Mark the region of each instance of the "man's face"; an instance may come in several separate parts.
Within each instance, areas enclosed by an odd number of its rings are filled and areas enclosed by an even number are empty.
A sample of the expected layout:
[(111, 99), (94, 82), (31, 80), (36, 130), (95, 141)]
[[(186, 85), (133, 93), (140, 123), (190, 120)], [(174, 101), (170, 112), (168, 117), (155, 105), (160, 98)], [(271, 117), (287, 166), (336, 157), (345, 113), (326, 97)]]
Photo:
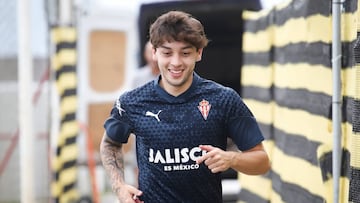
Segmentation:
[(190, 86), (192, 82), (193, 77), (193, 73), (195, 66), (196, 62), (201, 60), (202, 53), (202, 49), (197, 50), (196, 47), (184, 42), (173, 41), (171, 42), (165, 42), (155, 50), (153, 48), (153, 59), (158, 62), (159, 69), (162, 76), (162, 80), (160, 81), (160, 85), (169, 93), (176, 96), (182, 93), (187, 90)]

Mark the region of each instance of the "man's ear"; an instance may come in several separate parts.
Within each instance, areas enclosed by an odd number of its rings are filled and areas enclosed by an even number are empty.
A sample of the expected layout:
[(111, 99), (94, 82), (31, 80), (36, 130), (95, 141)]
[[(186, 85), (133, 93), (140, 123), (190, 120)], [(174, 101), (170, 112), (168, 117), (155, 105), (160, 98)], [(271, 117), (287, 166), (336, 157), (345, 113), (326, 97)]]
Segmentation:
[(157, 61), (156, 50), (157, 49), (153, 47), (152, 50), (152, 59), (155, 61)]
[(196, 62), (197, 62), (201, 61), (202, 57), (203, 48), (201, 48), (197, 50), (197, 54), (198, 53)]

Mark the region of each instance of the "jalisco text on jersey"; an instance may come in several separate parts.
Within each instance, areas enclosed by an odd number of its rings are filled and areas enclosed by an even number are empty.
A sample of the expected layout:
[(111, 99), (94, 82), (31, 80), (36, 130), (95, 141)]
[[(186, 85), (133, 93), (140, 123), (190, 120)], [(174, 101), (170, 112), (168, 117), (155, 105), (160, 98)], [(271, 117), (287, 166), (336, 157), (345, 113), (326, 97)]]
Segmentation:
[(184, 148), (164, 149), (163, 151), (157, 150), (155, 150), (151, 148), (149, 150), (149, 162), (154, 163), (168, 164), (175, 163), (187, 163), (191, 160), (195, 162), (198, 158), (206, 154), (206, 151), (201, 150), (199, 147), (195, 147), (190, 149), (188, 148)]

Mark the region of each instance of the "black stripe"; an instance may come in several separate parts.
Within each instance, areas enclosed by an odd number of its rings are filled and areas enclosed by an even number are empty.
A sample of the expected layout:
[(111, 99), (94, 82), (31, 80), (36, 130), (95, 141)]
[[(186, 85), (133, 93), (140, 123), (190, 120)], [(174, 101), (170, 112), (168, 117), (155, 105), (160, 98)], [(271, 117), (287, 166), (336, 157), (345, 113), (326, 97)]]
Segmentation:
[[(314, 194), (310, 193), (306, 188), (303, 188), (298, 185), (282, 181), (281, 176), (273, 171), (272, 172), (272, 186), (273, 190), (277, 192), (281, 197), (281, 198), (284, 202), (299, 203), (311, 202), (312, 203), (322, 203), (326, 201), (321, 196)], [(298, 171), (294, 171), (294, 175), (302, 175), (296, 172)]]
[(64, 163), (63, 164), (59, 169), (59, 170), (54, 172), (54, 179), (57, 181), (59, 181), (60, 175), (64, 170), (65, 169), (71, 168), (76, 166), (77, 160), (70, 160), (72, 161), (68, 161)]
[(332, 97), (326, 94), (322, 93), (312, 92), (305, 89), (299, 89), (279, 88), (275, 88), (274, 92), (275, 96), (276, 103), (280, 106), (286, 107), (290, 109), (301, 109), (313, 114), (325, 117), (326, 118), (330, 118), (332, 109), (331, 107), (332, 101)]
[[(331, 15), (331, 8), (332, 6), (331, 1), (321, 1), (305, 0), (299, 1), (293, 0), (286, 8), (279, 10), (273, 10), (267, 15), (263, 17), (253, 20), (252, 19), (246, 20), (245, 29), (251, 32), (256, 32), (261, 30), (265, 30), (269, 25), (273, 25), (280, 26), (290, 19), (299, 18), (306, 18), (318, 14), (328, 17)], [(350, 0), (348, 1), (344, 1), (344, 13), (355, 13), (357, 10), (357, 0)]]
[(274, 44), (268, 51), (264, 52), (256, 52), (250, 53), (245, 51), (243, 56), (245, 65), (253, 64), (252, 65), (270, 66), (269, 65), (274, 62), (279, 64), (294, 63), (301, 63), (305, 62), (310, 65), (315, 64), (317, 65), (320, 64), (326, 67), (331, 67), (331, 44), (320, 42), (306, 43), (308, 42), (301, 42), (293, 44), (291, 43), (281, 47), (277, 47), (276, 48)]
[(356, 39), (352, 40), (354, 41), (348, 42), (342, 42), (341, 46), (342, 50), (341, 61), (341, 67), (346, 68), (352, 68), (356, 65), (355, 58), (355, 53), (354, 48), (356, 43)]
[(61, 125), (62, 127), (65, 122), (74, 121), (76, 117), (75, 112), (70, 113), (66, 114), (62, 120), (61, 121)]
[(55, 171), (53, 175), (54, 175), (54, 180), (58, 181), (59, 180), (59, 176), (61, 172), (61, 170), (57, 170), (59, 171)]
[(61, 173), (62, 173), (64, 169), (71, 168), (75, 166), (76, 166), (77, 160), (75, 159), (73, 160), (71, 160), (64, 163), (62, 165), (58, 170), (59, 171), (55, 171), (54, 174), (54, 179), (57, 181), (59, 181), (59, 177)]
[[(358, 133), (360, 133), (360, 100), (354, 99), (353, 98), (352, 102), (348, 102), (353, 104), (353, 112), (352, 116), (353, 124), (353, 132)], [(360, 135), (356, 135), (359, 136), (360, 136)]]
[[(317, 157), (317, 152), (318, 148), (322, 143), (314, 141), (309, 140), (305, 137), (301, 135), (291, 134), (285, 132), (281, 130), (265, 124), (259, 122), (259, 125), (266, 139), (274, 141), (275, 146), (285, 154), (302, 159), (308, 162), (314, 166), (318, 166), (320, 161), (321, 166), (324, 171), (323, 176), (331, 172), (332, 156), (331, 152), (322, 156), (319, 161)], [(349, 162), (350, 152), (344, 149), (342, 159), (343, 161), (342, 166), (343, 167), (341, 174), (343, 176), (348, 176), (346, 172), (347, 171), (346, 167), (349, 166)], [(264, 129), (268, 129), (268, 132), (262, 130)], [(271, 129), (274, 129), (272, 133)]]
[(351, 167), (351, 176), (350, 180), (349, 197), (349, 202), (359, 203), (360, 201), (360, 169), (358, 169)]
[(355, 102), (354, 103), (354, 98), (346, 96), (343, 96), (342, 107), (342, 122), (350, 122), (348, 123), (353, 124), (353, 114), (355, 114), (355, 110), (354, 106)]
[(266, 140), (274, 140), (274, 128), (272, 123), (271, 125), (260, 123), (262, 122), (258, 122), (259, 127), (261, 131), (262, 132), (265, 139)]
[(64, 64), (66, 65), (62, 65), (59, 70), (58, 69), (55, 73), (55, 77), (57, 81), (61, 75), (65, 73), (76, 73), (76, 68), (75, 64)]
[[(360, 32), (357, 32), (357, 39), (354, 46), (354, 53), (355, 51), (354, 56), (355, 62), (359, 64), (360, 62)], [(360, 29), (359, 27), (358, 30)]]
[(256, 20), (247, 20), (246, 26), (246, 30), (248, 30), (252, 32), (256, 32), (261, 30), (265, 30), (269, 25), (273, 25), (280, 26), (290, 19), (297, 18), (306, 18), (316, 14), (319, 14), (325, 16), (329, 16), (331, 11), (330, 1), (321, 1), (304, 0), (300, 1), (292, 1), (287, 7), (280, 10), (273, 10), (267, 15)]
[[(328, 68), (332, 68), (331, 57), (331, 44), (320, 42), (307, 43), (305, 42), (301, 42), (294, 44), (288, 44), (282, 47), (276, 47), (272, 46), (269, 51), (263, 52), (244, 52), (243, 57), (244, 65), (255, 65), (264, 66), (266, 68), (275, 62), (278, 64), (284, 64), (291, 63), (296, 64), (305, 62), (310, 65), (321, 65)], [(353, 67), (355, 64), (354, 58), (354, 53), (355, 39), (351, 42), (342, 42), (342, 67)]]
[(58, 158), (61, 154), (62, 148), (63, 146), (62, 145), (58, 145), (56, 149), (56, 155)]
[(75, 135), (77, 134), (73, 135), (70, 137), (69, 137), (65, 140), (65, 144), (66, 146), (69, 145), (76, 144), (77, 135)]
[(344, 2), (343, 7), (345, 13), (356, 13), (358, 10), (358, 1), (356, 0), (345, 0), (347, 1), (342, 1), (340, 2)]
[[(315, 115), (321, 116), (330, 119), (332, 118), (332, 96), (322, 93), (309, 91), (305, 89), (299, 89), (279, 88), (277, 87), (268, 89), (259, 87), (251, 86), (242, 86), (242, 97), (245, 98), (254, 99), (262, 102), (267, 103), (271, 101), (275, 101), (279, 106), (286, 107), (290, 109), (301, 109)], [(356, 109), (360, 109), (360, 101), (356, 101), (351, 97), (344, 96), (342, 103), (342, 122), (349, 122), (351, 125), (353, 121), (353, 115), (356, 119), (360, 119), (359, 114), (355, 115)], [(271, 94), (273, 91), (273, 95)]]
[(73, 189), (74, 187), (75, 189), (76, 184), (75, 186), (76, 181), (73, 182), (63, 186), (63, 192), (65, 193)]
[(287, 133), (283, 131), (273, 127), (273, 125), (269, 125), (259, 122), (260, 129), (264, 135), (265, 139), (269, 140), (273, 140), (276, 147), (283, 152), (288, 155), (302, 159), (306, 161), (315, 166), (318, 166), (317, 150), (321, 143), (314, 141), (309, 140), (305, 137), (301, 135), (291, 134)]
[(314, 166), (318, 166), (317, 150), (321, 143), (309, 140), (305, 137), (301, 135), (291, 134), (285, 132), (276, 128), (274, 128), (274, 142), (277, 147), (287, 155), (300, 158), (301, 159), (308, 162)]
[(62, 171), (66, 169), (74, 168), (76, 166), (77, 160), (78, 159), (72, 159), (74, 160), (70, 160), (68, 161), (63, 163), (63, 165), (61, 169)]
[(54, 174), (54, 178), (57, 182), (59, 179), (60, 173), (62, 173), (64, 169), (72, 168), (72, 167), (76, 166), (77, 160), (75, 159), (73, 160), (71, 160), (64, 163), (62, 165), (58, 170), (59, 171), (55, 171)]
[(61, 100), (62, 100), (68, 97), (75, 96), (76, 96), (77, 92), (77, 91), (76, 87), (72, 88), (69, 88), (64, 90), (62, 94), (60, 96)]
[(75, 50), (76, 46), (76, 41), (72, 42), (66, 42), (68, 41), (64, 42), (65, 41), (61, 42), (60, 42), (56, 44), (56, 53), (59, 53), (61, 50), (66, 49), (70, 49)]
[[(333, 177), (332, 166), (332, 151), (322, 155), (319, 159), (319, 163), (322, 174), (322, 177), (324, 182), (329, 180), (331, 176), (332, 177)], [(350, 177), (349, 171), (350, 163), (350, 153), (348, 150), (342, 149), (341, 160), (342, 158), (341, 163), (340, 176), (345, 177)]]
[(251, 86), (242, 86), (242, 97), (257, 100), (265, 103), (269, 103), (271, 101), (275, 101), (280, 106), (286, 107), (290, 109), (302, 109), (312, 114), (319, 115), (330, 119), (331, 113), (331, 106), (332, 100), (331, 96), (327, 95), (323, 93), (317, 93), (309, 91), (305, 89), (299, 89), (279, 88), (277, 87), (268, 89), (266, 88)]
[(256, 194), (254, 194), (254, 193), (250, 191), (245, 188), (242, 188), (240, 192), (238, 200), (239, 200), (251, 203), (268, 203), (271, 201), (264, 199)]
[(273, 87), (268, 88), (256, 87), (258, 86), (253, 86), (247, 85), (249, 86), (242, 86), (241, 92), (241, 96), (244, 98), (248, 98), (253, 99), (266, 103), (273, 101), (273, 93), (272, 91)]

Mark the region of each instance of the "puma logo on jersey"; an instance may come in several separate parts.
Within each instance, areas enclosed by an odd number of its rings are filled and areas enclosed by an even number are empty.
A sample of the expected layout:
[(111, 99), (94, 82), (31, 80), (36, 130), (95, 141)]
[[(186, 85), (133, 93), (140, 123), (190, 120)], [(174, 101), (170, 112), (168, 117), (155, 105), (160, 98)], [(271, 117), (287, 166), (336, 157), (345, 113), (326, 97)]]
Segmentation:
[(125, 111), (121, 106), (121, 104), (119, 100), (116, 100), (116, 102), (115, 106), (118, 110), (120, 116), (122, 116), (122, 112), (126, 112)]
[(145, 115), (147, 116), (154, 117), (159, 123), (160, 121), (159, 115), (162, 110), (159, 110), (157, 114), (153, 113), (154, 112), (147, 111)]

